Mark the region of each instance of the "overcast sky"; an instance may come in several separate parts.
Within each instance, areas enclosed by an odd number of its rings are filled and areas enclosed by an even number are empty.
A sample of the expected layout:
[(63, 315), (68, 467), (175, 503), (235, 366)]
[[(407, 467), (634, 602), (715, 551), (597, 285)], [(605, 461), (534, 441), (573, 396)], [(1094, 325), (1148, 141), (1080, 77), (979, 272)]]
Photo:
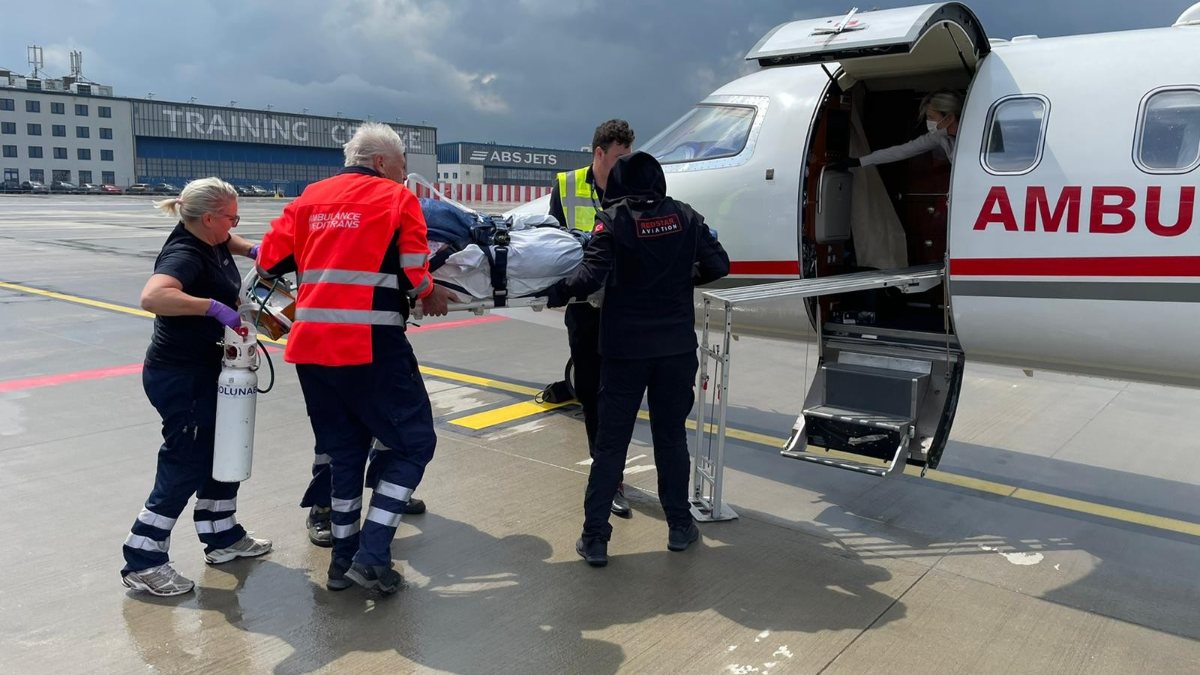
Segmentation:
[[(26, 45), (42, 45), (48, 75), (66, 75), (70, 49), (83, 50), (85, 77), (114, 87), (117, 95), (209, 103), (300, 112), (427, 123), (438, 127), (438, 141), (478, 141), (560, 148), (586, 146), (597, 123), (613, 116), (630, 120), (641, 142), (651, 137), (702, 98), (746, 69), (744, 55), (767, 30), (787, 20), (846, 13), (855, 3), (829, 0), (225, 0), (221, 1), (47, 0), (8, 3), (0, 13), (0, 66), (27, 73)], [(980, 0), (970, 4), (992, 37), (1037, 34), (1043, 37), (1170, 25), (1194, 0)], [(919, 4), (910, 1), (868, 0), (859, 4), (864, 10)]]

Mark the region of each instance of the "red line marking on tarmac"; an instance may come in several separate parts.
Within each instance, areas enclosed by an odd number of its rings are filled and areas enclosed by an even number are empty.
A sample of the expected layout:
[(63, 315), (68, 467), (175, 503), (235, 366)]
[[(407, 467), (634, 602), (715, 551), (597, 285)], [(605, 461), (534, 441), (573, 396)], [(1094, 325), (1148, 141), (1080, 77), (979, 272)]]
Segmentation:
[[(96, 380), (128, 375), (137, 374), (142, 371), (143, 363), (127, 365), (24, 378), (4, 381), (0, 381), (0, 394), (31, 389), (48, 387), (77, 382)], [(408, 332), (421, 332), (429, 330), (445, 329), (505, 321), (508, 317), (490, 315), (475, 318), (438, 323), (410, 328)], [(282, 349), (275, 347), (266, 347), (267, 351), (274, 353), (282, 352)]]
[(140, 373), (142, 369), (142, 363), (128, 365), (33, 377), (4, 381), (0, 381), (0, 393), (4, 393), (46, 387), (75, 382), (94, 380)]
[(464, 327), (474, 325), (499, 322), (508, 320), (507, 317), (495, 315), (486, 315), (475, 318), (443, 322), (411, 327), (406, 331), (409, 333), (416, 333), (434, 330)]

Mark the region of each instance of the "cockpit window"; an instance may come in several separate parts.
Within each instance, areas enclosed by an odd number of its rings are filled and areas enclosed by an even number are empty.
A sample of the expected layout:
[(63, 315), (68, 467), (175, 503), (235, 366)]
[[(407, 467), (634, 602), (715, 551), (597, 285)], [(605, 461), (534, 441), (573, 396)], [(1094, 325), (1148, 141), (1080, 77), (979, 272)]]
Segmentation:
[(706, 105), (697, 106), (683, 117), (647, 143), (642, 149), (655, 157), (664, 164), (699, 161), (737, 156), (745, 148), (751, 131), (756, 112), (755, 107), (727, 105)]
[(1048, 102), (1040, 96), (1018, 96), (1001, 99), (994, 104), (988, 118), (983, 156), (984, 167), (990, 172), (996, 174), (1021, 174), (1032, 170), (1037, 164), (1041, 157), (1049, 108)]
[(1163, 89), (1149, 95), (1143, 101), (1134, 156), (1139, 168), (1150, 173), (1184, 173), (1195, 169), (1200, 163), (1200, 89)]

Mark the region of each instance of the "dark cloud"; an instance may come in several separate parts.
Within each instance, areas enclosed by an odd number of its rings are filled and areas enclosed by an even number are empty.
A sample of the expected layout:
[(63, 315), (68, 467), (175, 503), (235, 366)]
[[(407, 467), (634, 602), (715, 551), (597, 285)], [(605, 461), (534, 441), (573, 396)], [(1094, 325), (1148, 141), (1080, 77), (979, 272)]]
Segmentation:
[[(743, 55), (770, 27), (792, 19), (845, 13), (849, 2), (774, 0), (573, 0), (450, 0), (427, 2), (396, 0), (189, 3), (107, 0), (87, 2), (45, 2), (6, 12), (0, 30), (0, 64), (25, 72), (23, 44), (44, 45), (49, 74), (64, 74), (69, 49), (84, 50), (84, 75), (114, 86), (120, 95), (185, 101), (195, 96), (200, 102), (297, 111), (436, 124), (440, 140), (477, 140), (540, 146), (575, 147), (588, 143), (595, 124), (610, 117), (626, 117), (644, 141), (744, 68)], [(986, 0), (972, 5), (991, 36), (1038, 34), (1043, 37), (1169, 25), (1191, 3), (1187, 0)], [(861, 6), (885, 8), (915, 3), (882, 1)]]

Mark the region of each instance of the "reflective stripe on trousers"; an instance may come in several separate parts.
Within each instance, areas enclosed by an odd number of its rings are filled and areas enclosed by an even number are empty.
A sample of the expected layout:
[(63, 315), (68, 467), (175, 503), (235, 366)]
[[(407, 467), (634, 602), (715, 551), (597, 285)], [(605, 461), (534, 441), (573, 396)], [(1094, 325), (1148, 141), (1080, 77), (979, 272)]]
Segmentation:
[(130, 534), (125, 541), (124, 545), (130, 548), (152, 552), (165, 553), (169, 550), (170, 536), (160, 541), (141, 535)]
[(220, 512), (236, 510), (236, 499), (219, 500), (205, 499), (197, 499), (194, 510), (201, 511)]
[(153, 512), (144, 507), (137, 517), (137, 520), (147, 525), (160, 529), (170, 531), (173, 527), (177, 519), (173, 518), (169, 518)]

